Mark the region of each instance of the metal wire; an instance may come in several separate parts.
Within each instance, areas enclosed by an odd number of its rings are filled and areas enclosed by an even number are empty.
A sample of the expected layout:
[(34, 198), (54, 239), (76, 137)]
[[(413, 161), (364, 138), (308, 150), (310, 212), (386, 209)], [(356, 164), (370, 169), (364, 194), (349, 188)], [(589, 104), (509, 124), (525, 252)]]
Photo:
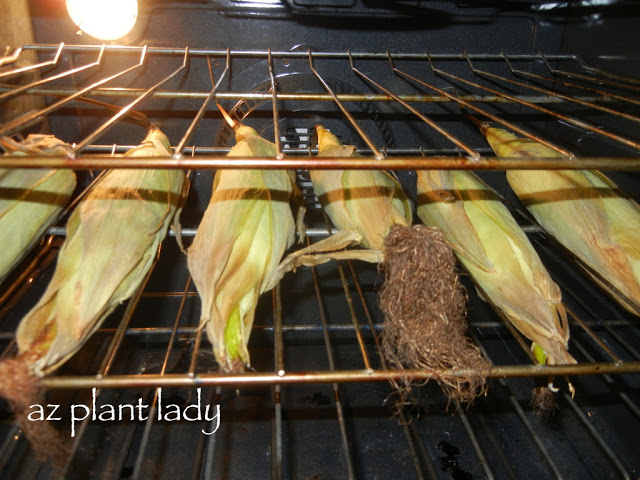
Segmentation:
[(42, 243), (43, 245), (31, 262), (21, 271), (17, 277), (0, 296), (0, 320), (24, 294), (28, 290), (32, 283), (32, 279), (37, 277), (37, 273), (36, 268), (40, 266), (41, 268), (53, 260), (53, 256), (48, 257), (49, 262), (46, 262), (45, 259), (50, 253), (53, 247), (55, 236), (49, 235)]
[[(634, 148), (640, 149), (640, 143), (635, 141), (610, 132), (604, 129), (590, 124), (574, 117), (557, 112), (547, 108), (518, 99), (514, 96), (503, 93), (485, 86), (482, 86), (476, 83), (458, 79), (460, 81), (478, 88), (501, 95), (523, 105), (547, 114), (581, 128), (585, 130), (593, 132)], [(561, 96), (559, 94), (527, 84), (508, 79), (496, 74), (475, 68), (470, 59), (468, 61), (470, 67), (474, 74), (503, 81), (518, 86), (546, 92), (564, 99), (587, 105), (593, 108), (595, 104), (590, 104), (586, 102), (581, 102), (569, 96)], [(612, 113), (613, 111), (607, 112)]]
[[(635, 403), (631, 399), (625, 392), (617, 391), (618, 396), (620, 397), (630, 411), (640, 418), (640, 407)], [(576, 348), (580, 351), (580, 354), (590, 362), (595, 362), (595, 358), (590, 354), (582, 344), (574, 339), (573, 343)], [(613, 390), (614, 388), (614, 380), (612, 376), (606, 374), (601, 377), (610, 385)]]
[[(272, 479), (281, 479), (283, 476), (283, 451), (282, 447), (283, 439), (282, 416), (281, 391), (281, 386), (277, 384), (273, 386), (274, 406), (274, 414), (272, 434)], [(274, 341), (274, 360), (275, 368), (278, 373), (284, 372), (284, 344), (282, 324), (282, 315), (281, 288), (279, 283), (273, 291)]]
[(588, 417), (571, 396), (565, 393), (563, 396), (565, 400), (571, 407), (582, 423), (587, 429), (598, 445), (607, 456), (618, 472), (626, 479), (632, 479), (631, 475), (618, 457), (591, 422)]
[[(187, 142), (189, 142), (198, 124), (203, 118), (208, 106), (214, 98), (217, 91), (221, 83), (225, 79), (230, 67), (230, 56), (228, 52), (225, 67), (217, 82), (213, 84), (212, 89), (209, 93), (202, 105), (196, 116), (182, 138), (175, 150), (175, 154), (181, 155)], [(211, 77), (213, 83), (213, 72), (209, 61), (208, 65)], [(195, 149), (191, 152), (195, 155)]]
[(412, 107), (406, 102), (390, 91), (381, 86), (355, 67), (353, 58), (350, 55), (349, 59), (351, 68), (356, 74), (382, 91), (387, 95), (395, 100), (423, 121), (457, 146), (466, 152), (475, 160), (479, 160), (479, 154), (455, 137), (450, 134), (436, 123)]
[[(149, 415), (145, 425), (143, 435), (138, 454), (135, 461), (132, 478), (136, 479), (140, 477), (142, 470), (142, 465), (145, 455), (145, 451), (147, 447), (150, 437), (151, 428), (153, 424), (157, 407), (158, 397), (158, 390), (156, 390), (152, 401)], [(185, 284), (183, 295), (175, 319), (170, 338), (162, 365), (160, 375), (164, 375), (166, 371), (169, 360), (177, 333), (178, 326), (182, 315), (187, 296), (191, 283), (191, 278), (190, 276)]]
[[(168, 56), (181, 56), (184, 52), (184, 48), (171, 48), (140, 46), (106, 45), (107, 51), (118, 54), (139, 55), (142, 49), (146, 49), (150, 54)], [(369, 60), (386, 59), (386, 52), (315, 51), (312, 56), (321, 59), (336, 59), (345, 58), (351, 53), (355, 59)], [(268, 50), (243, 50), (237, 49), (229, 51), (233, 57), (255, 59), (268, 59)], [(203, 57), (225, 57), (228, 50), (224, 49), (190, 49), (191, 55)], [(308, 51), (271, 51), (272, 58), (292, 59), (297, 58), (308, 58)], [(99, 50), (102, 45), (65, 45), (65, 51), (79, 53), (87, 53)], [(462, 60), (466, 58), (464, 53), (438, 53), (430, 52), (429, 55), (436, 60)], [(404, 60), (425, 60), (427, 53), (396, 52), (393, 57)], [(579, 61), (580, 57), (570, 54), (545, 54), (545, 58), (551, 61)], [(35, 45), (24, 45), (22, 50), (56, 51), (60, 45), (43, 44)], [(493, 60), (500, 59), (500, 54), (484, 53), (474, 53), (467, 56), (474, 60)], [(510, 58), (521, 61), (534, 61), (538, 58), (539, 54), (511, 54)], [(595, 69), (582, 64), (591, 71)]]
[(275, 75), (273, 65), (273, 60), (271, 54), (271, 50), (268, 50), (268, 62), (269, 76), (271, 84), (272, 104), (272, 109), (274, 133), (276, 150), (276, 158), (283, 158), (281, 146), (281, 142), (279, 122), (279, 117), (277, 99)]
[(3, 56), (0, 60), (0, 67), (15, 62), (18, 58), (21, 52), (22, 52), (22, 48), (20, 47), (15, 49), (13, 53), (9, 54), (11, 47), (6, 45), (5, 50), (5, 56)]
[[(468, 102), (457, 99), (452, 95), (441, 89), (435, 87), (425, 82), (398, 69), (396, 69), (390, 56), (390, 61), (392, 70), (397, 73), (421, 85), (436, 91), (448, 97), (467, 108), (471, 109), (500, 124), (531, 139), (551, 148), (561, 154), (571, 158), (574, 154), (564, 149), (560, 148), (549, 142), (545, 139), (535, 135), (510, 122), (508, 122), (499, 117), (479, 108)], [(458, 77), (440, 69), (436, 69), (434, 65), (432, 56), (428, 55), (427, 59), (432, 71), (438, 75), (458, 80)], [(506, 98), (510, 98), (499, 92), (499, 96)]]
[[(274, 96), (270, 93), (257, 91), (242, 91), (217, 91), (212, 98), (219, 101), (226, 100), (238, 100), (252, 101), (269, 100)], [(138, 88), (114, 88), (104, 87), (95, 89), (86, 94), (96, 97), (129, 98), (141, 96), (146, 90)], [(211, 91), (192, 90), (194, 91), (163, 90), (151, 93), (151, 97), (162, 99), (206, 99)], [(395, 102), (395, 98), (382, 94), (344, 93), (334, 93), (341, 102)], [(279, 100), (291, 100), (309, 102), (323, 102), (332, 101), (333, 97), (327, 93), (282, 92), (277, 95)], [(511, 104), (516, 103), (509, 99), (494, 95), (480, 95), (462, 94), (457, 97), (463, 101), (488, 104)], [(36, 95), (66, 97), (78, 91), (71, 87), (47, 87), (38, 88), (34, 86), (28, 89), (26, 93)], [(396, 97), (405, 102), (430, 103), (451, 103), (450, 99), (441, 95), (409, 94), (401, 94)], [(531, 103), (550, 104), (564, 103), (560, 98), (544, 95), (518, 95), (517, 98)], [(599, 102), (611, 103), (615, 97), (607, 99), (602, 97), (589, 95), (575, 97), (581, 100), (591, 102)], [(16, 91), (9, 87), (0, 85), (0, 92), (8, 93)]]
[[(568, 82), (535, 74), (521, 70), (511, 70), (514, 74), (560, 85), (573, 89), (587, 91), (595, 93), (601, 98), (610, 98), (622, 101), (623, 102), (638, 105), (640, 105), (640, 101), (632, 98), (616, 94), (612, 92), (585, 86), (572, 82)], [(544, 57), (541, 57), (548, 70), (553, 74), (558, 74), (558, 72), (552, 68)]]
[[(107, 351), (100, 364), (96, 378), (102, 378), (110, 372), (115, 358), (124, 338), (125, 333), (140, 299), (144, 289), (158, 260), (161, 249), (159, 248), (151, 268), (132, 297), (128, 302), (124, 313), (112, 338), (108, 345)], [(74, 440), (67, 458), (62, 470), (62, 476), (64, 476), (71, 466), (74, 457), (81, 443), (85, 432), (89, 424), (89, 415), (82, 420), (82, 422), (77, 429), (77, 434)], [(100, 396), (102, 389), (98, 387), (96, 390), (96, 399)]]
[[(413, 464), (416, 470), (417, 478), (421, 479), (427, 476), (434, 479), (438, 477), (436, 470), (423, 442), (419, 440), (419, 435), (416, 431), (415, 423), (411, 422), (405, 412), (404, 405), (400, 404), (401, 396), (392, 382), (394, 408), (398, 415), (405, 437), (407, 441)], [(384, 370), (388, 370), (388, 366), (382, 350), (380, 338), (374, 323), (359, 280), (353, 265), (353, 261), (347, 261), (354, 284), (372, 336), (381, 365)]]
[(182, 65), (175, 70), (160, 81), (148, 89), (145, 93), (129, 104), (121, 108), (117, 114), (116, 114), (92, 133), (86, 137), (74, 147), (74, 152), (77, 153), (81, 151), (94, 140), (101, 136), (121, 118), (128, 114), (135, 106), (141, 102), (165, 83), (174, 78), (177, 74), (186, 69), (188, 60), (188, 48), (185, 48), (184, 56)]
[[(504, 81), (526, 88), (570, 102), (601, 111), (612, 115), (621, 118), (636, 122), (640, 122), (640, 118), (636, 116), (627, 114), (598, 104), (594, 102), (590, 102), (579, 99), (573, 96), (563, 94), (529, 84), (518, 82), (500, 77)], [(551, 80), (541, 76), (519, 70), (513, 68), (508, 56), (504, 55), (504, 58), (512, 74), (522, 76), (533, 78), (540, 80)]]
[(118, 73), (105, 78), (87, 87), (82, 89), (63, 99), (53, 104), (38, 111), (30, 112), (20, 116), (15, 119), (0, 126), (0, 135), (8, 135), (30, 126), (40, 121), (48, 115), (75, 99), (80, 97), (88, 93), (96, 88), (131, 72), (143, 66), (147, 49), (143, 47), (138, 64), (124, 70)]
[(324, 170), (344, 169), (349, 170), (420, 170), (425, 169), (494, 171), (519, 170), (596, 170), (640, 171), (640, 157), (617, 158), (613, 157), (582, 157), (574, 160), (570, 158), (551, 158), (497, 157), (489, 156), (475, 160), (469, 157), (449, 156), (418, 157), (414, 156), (398, 156), (382, 159), (362, 157), (354, 158), (334, 157), (310, 158), (306, 156), (290, 156), (281, 159), (270, 157), (238, 157), (228, 158), (217, 156), (205, 156), (169, 158), (155, 157), (113, 157), (86, 155), (71, 159), (65, 157), (33, 155), (35, 156), (10, 156), (3, 159), (3, 165), (7, 168), (64, 168), (77, 170), (158, 168), (171, 169), (263, 169), (269, 168), (291, 170), (298, 168)]
[[(344, 417), (344, 411), (338, 385), (334, 382), (332, 385), (340, 431), (343, 451), (345, 456), (347, 468), (347, 475), (349, 479), (356, 479), (356, 473), (351, 444), (348, 435)], [(313, 280), (314, 290), (318, 304), (318, 309), (323, 329), (323, 336), (330, 372), (336, 372), (333, 350), (327, 326), (327, 321), (320, 288), (315, 268), (313, 266), (311, 270)]]
[(0, 96), (0, 103), (5, 101), (26, 91), (59, 79), (74, 75), (90, 68), (96, 67), (100, 65), (104, 54), (104, 48), (99, 51), (97, 60), (80, 67), (74, 68), (53, 76), (41, 79), (25, 85), (11, 89)]
[[(58, 47), (58, 48), (54, 56), (51, 60), (37, 64), (27, 66), (15, 69), (0, 73), (0, 79), (16, 75), (30, 71), (39, 69), (43, 67), (54, 65), (58, 63), (60, 56), (64, 47), (62, 42)], [(7, 63), (13, 62), (17, 59), (17, 55), (14, 55), (10, 57), (4, 57), (7, 59)], [(17, 50), (17, 54), (19, 54), (21, 50)]]
[[(527, 431), (532, 438), (537, 448), (552, 471), (556, 479), (560, 480), (563, 478), (559, 470), (540, 437), (532, 426), (523, 409), (503, 377), (498, 380), (499, 385), (504, 389), (507, 394), (508, 398), (518, 417), (525, 427)], [(490, 359), (490, 357), (487, 351), (478, 339), (477, 335), (471, 332), (470, 336), (485, 358)], [(527, 352), (528, 350), (525, 345), (524, 347)], [(484, 457), (483, 453), (480, 458)]]
[[(586, 64), (586, 62), (579, 57), (576, 57), (576, 60), (582, 69), (596, 74), (602, 77), (605, 77), (617, 79), (632, 84), (640, 85), (640, 79), (636, 78), (619, 75), (609, 71), (596, 68), (590, 66)], [(625, 84), (617, 84), (616, 82), (615, 86), (621, 86)], [(626, 86), (629, 87), (629, 85)]]
[(373, 142), (356, 121), (353, 116), (343, 104), (332, 90), (325, 80), (320, 75), (315, 68), (314, 63), (314, 53), (313, 55), (309, 49), (308, 54), (309, 68), (319, 81), (354, 128), (367, 145), (374, 153), (375, 157), (379, 160), (383, 158), (382, 154)]

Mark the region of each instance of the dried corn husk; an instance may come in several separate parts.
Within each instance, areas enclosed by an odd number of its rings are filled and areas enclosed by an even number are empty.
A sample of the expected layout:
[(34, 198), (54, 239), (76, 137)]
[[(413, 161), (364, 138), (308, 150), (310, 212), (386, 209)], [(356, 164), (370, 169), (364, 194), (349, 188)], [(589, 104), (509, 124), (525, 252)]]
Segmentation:
[[(344, 260), (353, 259), (373, 263), (380, 263), (383, 259), (383, 250), (384, 240), (394, 226), (409, 226), (412, 221), (411, 206), (401, 187), (395, 178), (382, 171), (350, 170), (311, 170), (310, 175), (315, 192), (327, 214), (339, 232), (310, 246), (296, 251), (287, 256), (272, 276), (269, 283), (273, 284), (289, 270), (295, 270), (299, 265), (314, 266), (334, 260)], [(319, 157), (358, 157), (355, 146), (344, 145), (332, 134), (320, 125), (315, 125), (318, 135)], [(342, 249), (355, 245), (366, 247), (365, 249)]]
[(562, 305), (560, 289), (552, 280), (529, 241), (506, 208), (492, 191), (470, 171), (419, 171), (418, 176), (418, 195), (422, 200), (417, 209), (418, 215), (426, 225), (437, 227), (443, 232), (459, 258), (481, 289), (517, 329), (545, 351), (547, 363), (576, 363), (567, 350), (569, 331), (565, 312)]
[[(600, 172), (571, 170), (557, 171), (515, 171), (507, 171), (507, 179), (511, 187), (539, 224), (563, 245), (614, 286), (623, 296), (613, 290), (593, 274), (593, 278), (626, 308), (637, 315), (640, 311), (640, 206), (624, 194), (616, 185)], [(498, 156), (511, 157), (559, 157), (555, 151), (532, 140), (519, 138), (507, 131), (484, 126), (483, 130), (490, 145)]]
[[(70, 216), (67, 226), (67, 237), (61, 249), (54, 274), (43, 296), (33, 309), (23, 318), (18, 328), (16, 337), (20, 354), (32, 368), (34, 374), (40, 376), (53, 370), (75, 353), (113, 310), (135, 292), (151, 267), (153, 260), (186, 191), (186, 177), (182, 170), (137, 169), (133, 170), (111, 170), (95, 185)], [(141, 145), (128, 152), (125, 156), (170, 156), (169, 141), (159, 129), (152, 129)]]
[[(222, 370), (228, 372), (242, 371), (251, 363), (247, 347), (259, 295), (277, 283), (268, 280), (276, 269), (284, 253), (294, 243), (296, 226), (290, 204), (295, 188), (293, 173), (282, 170), (219, 170), (215, 176), (212, 197), (188, 253), (188, 266), (202, 301), (200, 322), (213, 346), (215, 356)], [(253, 128), (240, 125), (236, 130), (236, 146), (229, 152), (228, 157), (276, 156), (275, 145), (262, 138)]]
[[(409, 226), (412, 221), (411, 207), (407, 198), (397, 180), (384, 171), (356, 170), (311, 170), (310, 175), (314, 190), (334, 225), (340, 230), (356, 232), (361, 238), (361, 244), (367, 248), (382, 251), (385, 238), (394, 225)], [(319, 152), (317, 157), (358, 157), (354, 146), (345, 146), (331, 133), (320, 125), (317, 125)]]
[[(45, 169), (0, 169), (0, 243), (2, 250), (0, 257), (0, 284), (30, 249), (56, 220), (69, 200), (76, 186), (75, 174), (72, 170), (64, 169), (59, 170)], [(17, 142), (8, 137), (0, 137), (0, 146), (10, 155), (64, 155), (72, 152), (71, 146), (51, 135), (29, 135), (25, 141)]]

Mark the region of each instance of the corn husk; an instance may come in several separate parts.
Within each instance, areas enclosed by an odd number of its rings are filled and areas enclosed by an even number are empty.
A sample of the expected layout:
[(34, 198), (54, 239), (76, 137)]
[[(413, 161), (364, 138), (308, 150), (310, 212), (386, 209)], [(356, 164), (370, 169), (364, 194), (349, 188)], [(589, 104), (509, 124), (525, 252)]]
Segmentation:
[[(338, 232), (305, 248), (297, 250), (286, 257), (272, 276), (271, 285), (289, 270), (294, 270), (301, 265), (310, 266), (319, 265), (334, 260), (357, 260), (373, 263), (380, 263), (383, 259), (383, 250), (384, 240), (394, 226), (409, 226), (412, 221), (411, 206), (399, 183), (395, 178), (383, 171), (351, 170), (311, 170), (310, 175), (314, 190), (324, 209)], [(319, 157), (359, 157), (354, 146), (344, 145), (332, 134), (320, 125), (315, 125), (318, 136)], [(344, 249), (356, 245), (364, 247), (364, 249)]]
[[(2, 250), (0, 257), (0, 284), (55, 221), (69, 201), (76, 185), (75, 173), (71, 170), (65, 169), (58, 170), (46, 169), (0, 169), (0, 243)], [(10, 155), (64, 155), (72, 152), (71, 146), (51, 135), (29, 135), (25, 141), (17, 142), (8, 137), (0, 137), (0, 146)]]
[[(362, 247), (382, 251), (385, 238), (394, 225), (409, 226), (412, 221), (411, 207), (407, 198), (397, 180), (386, 172), (371, 170), (311, 170), (310, 175), (314, 190), (327, 214), (337, 229), (355, 232), (360, 235)], [(317, 125), (319, 157), (358, 157), (355, 147), (342, 145), (338, 138), (321, 126)]]
[[(315, 192), (338, 232), (305, 248), (297, 250), (288, 255), (271, 275), (269, 282), (272, 286), (287, 272), (302, 265), (315, 266), (334, 260), (357, 260), (373, 263), (380, 263), (383, 259), (383, 245), (386, 237), (394, 226), (410, 226), (412, 218), (411, 208), (408, 200), (396, 179), (382, 171), (338, 170), (311, 170), (310, 175)], [(345, 146), (332, 134), (320, 125), (315, 125), (318, 135), (319, 157), (359, 157), (354, 146)], [(344, 249), (356, 245), (364, 247), (364, 249)]]
[(509, 321), (523, 334), (544, 350), (547, 364), (572, 363), (576, 362), (567, 351), (569, 332), (565, 311), (562, 305), (560, 289), (552, 280), (531, 244), (506, 208), (492, 191), (470, 171), (419, 171), (418, 176), (418, 195), (421, 200), (417, 210), (419, 216), (426, 225), (439, 228), (444, 234), (460, 260), (483, 292), (504, 314)]
[[(150, 269), (162, 241), (186, 191), (186, 177), (182, 170), (137, 169), (133, 170), (111, 170), (97, 183), (72, 213), (67, 224), (67, 236), (59, 254), (55, 272), (42, 298), (22, 320), (18, 328), (16, 338), (20, 354), (32, 368), (34, 374), (41, 376), (55, 369), (77, 351), (113, 310), (135, 292)], [(128, 152), (125, 157), (170, 156), (169, 141), (159, 129), (152, 129), (141, 145)]]
[[(507, 179), (511, 187), (539, 224), (569, 250), (608, 281), (618, 292), (608, 286), (597, 276), (590, 273), (597, 283), (606, 289), (621, 305), (636, 315), (640, 314), (640, 206), (624, 194), (616, 185), (600, 172), (572, 170), (558, 171), (514, 171), (507, 172)], [(532, 140), (519, 138), (505, 130), (485, 127), (484, 132), (490, 145), (498, 156), (509, 157), (559, 157), (555, 151)]]
[[(188, 253), (188, 266), (202, 302), (200, 324), (205, 328), (219, 366), (225, 373), (242, 371), (251, 363), (247, 347), (259, 295), (278, 282), (271, 279), (284, 253), (294, 243), (296, 227), (290, 204), (295, 188), (293, 173), (282, 170), (219, 170), (215, 176), (212, 196)], [(262, 139), (254, 129), (241, 125), (236, 130), (236, 146), (229, 152), (228, 157), (276, 156), (275, 145)]]

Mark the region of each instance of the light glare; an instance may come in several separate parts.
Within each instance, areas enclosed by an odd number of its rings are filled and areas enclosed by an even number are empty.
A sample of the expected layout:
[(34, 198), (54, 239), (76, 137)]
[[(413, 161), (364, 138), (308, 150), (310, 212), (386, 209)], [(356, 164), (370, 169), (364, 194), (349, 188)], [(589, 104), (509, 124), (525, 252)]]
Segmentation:
[(115, 40), (123, 37), (129, 33), (133, 28), (136, 22), (138, 14), (138, 4), (136, 0), (66, 0), (67, 9), (71, 18), (78, 27), (84, 32), (90, 35), (103, 40)]

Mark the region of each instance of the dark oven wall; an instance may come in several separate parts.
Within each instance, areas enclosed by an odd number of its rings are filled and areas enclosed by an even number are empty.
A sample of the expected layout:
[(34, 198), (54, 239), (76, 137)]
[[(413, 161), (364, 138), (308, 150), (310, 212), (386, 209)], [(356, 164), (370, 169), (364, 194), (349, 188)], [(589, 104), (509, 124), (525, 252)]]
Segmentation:
[[(244, 49), (289, 49), (296, 48), (322, 50), (430, 51), (513, 52), (559, 51), (562, 46), (562, 27), (566, 19), (565, 10), (537, 12), (542, 6), (529, 2), (492, 1), (463, 3), (445, 2), (371, 2), (357, 0), (348, 2), (332, 1), (275, 1), (252, 2), (224, 0), (213, 2), (176, 2), (148, 1), (143, 9), (143, 21), (132, 42), (158, 46), (179, 46)], [(76, 35), (76, 29), (67, 17), (63, 4), (39, 0), (30, 2), (38, 42), (93, 43), (91, 39)]]
[[(309, 48), (319, 50), (333, 50), (450, 51), (527, 53), (560, 51), (590, 55), (636, 54), (640, 45), (639, 36), (634, 34), (639, 11), (638, 3), (626, 0), (563, 2), (532, 0), (491, 0), (463, 2), (435, 1), (295, 0), (169, 2), (149, 0), (142, 4), (142, 21), (129, 41), (134, 44), (143, 43), (154, 46), (179, 45), (208, 48), (273, 49)], [(76, 35), (77, 29), (69, 19), (62, 2), (31, 0), (30, 5), (37, 42), (96, 43), (91, 37)]]

